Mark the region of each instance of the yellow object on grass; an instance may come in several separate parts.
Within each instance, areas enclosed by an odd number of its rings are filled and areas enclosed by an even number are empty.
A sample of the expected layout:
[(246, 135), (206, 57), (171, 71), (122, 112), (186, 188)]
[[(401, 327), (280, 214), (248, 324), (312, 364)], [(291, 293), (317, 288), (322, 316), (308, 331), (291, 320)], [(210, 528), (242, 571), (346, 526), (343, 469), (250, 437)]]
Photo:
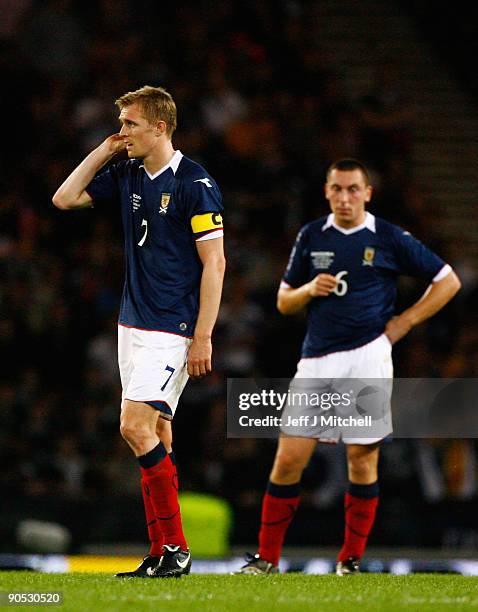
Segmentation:
[(118, 572), (129, 571), (136, 568), (142, 560), (142, 557), (96, 556), (84, 555), (86, 556), (67, 556), (69, 572), (102, 572), (114, 574)]

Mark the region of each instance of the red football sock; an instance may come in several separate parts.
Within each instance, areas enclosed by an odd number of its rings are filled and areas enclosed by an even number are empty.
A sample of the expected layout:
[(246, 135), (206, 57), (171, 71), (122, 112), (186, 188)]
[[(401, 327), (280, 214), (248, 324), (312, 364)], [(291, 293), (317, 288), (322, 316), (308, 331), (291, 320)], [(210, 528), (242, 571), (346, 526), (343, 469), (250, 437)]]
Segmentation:
[(163, 552), (163, 536), (160, 523), (157, 519), (154, 510), (150, 497), (150, 491), (145, 478), (141, 478), (141, 483), (143, 499), (145, 510), (146, 520), (149, 539), (151, 544), (149, 554), (158, 557), (162, 556)]
[(180, 509), (178, 499), (178, 481), (176, 468), (168, 454), (160, 461), (156, 465), (147, 468), (141, 467), (142, 478), (150, 493), (149, 497), (157, 519), (163, 536), (163, 544), (169, 544), (176, 545), (183, 549), (187, 549), (187, 545), (182, 528)]
[(367, 544), (367, 540), (374, 523), (379, 497), (377, 496), (367, 498), (363, 497), (358, 497), (346, 492), (345, 499), (345, 536), (344, 543), (338, 557), (338, 561), (343, 561), (351, 557), (362, 558)]
[[(259, 548), (258, 553), (261, 558), (274, 565), (278, 565), (286, 532), (294, 516), (300, 500), (298, 493), (299, 489), (299, 484), (293, 485), (276, 485), (270, 482), (263, 499), (261, 521), (261, 526), (259, 536)], [(281, 497), (271, 494), (271, 492), (282, 494)]]

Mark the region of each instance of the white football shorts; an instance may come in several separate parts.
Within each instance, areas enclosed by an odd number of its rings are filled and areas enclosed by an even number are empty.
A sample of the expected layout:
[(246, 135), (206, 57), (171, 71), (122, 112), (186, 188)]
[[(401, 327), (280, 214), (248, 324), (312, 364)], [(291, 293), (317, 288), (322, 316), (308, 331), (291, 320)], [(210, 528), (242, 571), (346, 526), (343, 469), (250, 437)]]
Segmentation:
[(159, 412), (160, 416), (171, 421), (175, 413), (180, 396), (188, 380), (187, 365), (187, 354), (192, 340), (181, 336), (166, 332), (142, 330), (118, 324), (118, 358), (122, 389), (122, 398), (149, 404)]
[[(290, 385), (290, 391), (306, 391), (311, 395), (320, 396), (322, 392), (332, 390), (353, 398), (357, 412), (353, 415), (353, 408), (349, 407), (341, 412), (340, 406), (332, 411), (325, 412), (305, 401), (294, 406), (286, 405), (282, 415), (282, 424), (290, 422), (289, 417), (299, 419), (300, 427), (282, 426), (281, 430), (284, 435), (315, 438), (322, 442), (337, 443), (340, 439), (347, 444), (372, 444), (381, 440), (392, 433), (391, 399), (393, 382), (392, 346), (387, 335), (383, 334), (370, 343), (352, 350), (342, 351), (315, 358), (304, 358), (299, 361), (296, 374)], [(349, 424), (343, 426), (326, 418), (333, 413), (338, 417), (352, 416), (360, 418), (365, 414), (372, 414), (371, 423), (355, 427)], [(319, 421), (319, 413), (324, 414), (325, 421)], [(366, 408), (360, 413), (360, 407)]]

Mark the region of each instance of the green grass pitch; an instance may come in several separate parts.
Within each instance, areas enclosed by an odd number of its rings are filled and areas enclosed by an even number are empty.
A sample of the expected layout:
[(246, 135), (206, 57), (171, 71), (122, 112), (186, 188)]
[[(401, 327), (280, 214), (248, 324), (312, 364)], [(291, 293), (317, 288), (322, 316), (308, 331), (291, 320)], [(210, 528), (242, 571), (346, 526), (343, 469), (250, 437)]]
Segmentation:
[(22, 607), (22, 609), (61, 609), (65, 611), (93, 612), (106, 610), (110, 612), (151, 610), (180, 611), (200, 610), (217, 612), (224, 611), (250, 612), (328, 610), (353, 611), (438, 610), (458, 611), (478, 609), (478, 578), (437, 574), (420, 574), (401, 576), (381, 574), (366, 574), (348, 577), (337, 577), (333, 575), (317, 576), (298, 574), (288, 574), (273, 576), (192, 575), (177, 579), (139, 579), (119, 580), (108, 574), (91, 573), (47, 574), (30, 572), (6, 571), (0, 573), (0, 592), (43, 592), (62, 591), (64, 602), (60, 605)]

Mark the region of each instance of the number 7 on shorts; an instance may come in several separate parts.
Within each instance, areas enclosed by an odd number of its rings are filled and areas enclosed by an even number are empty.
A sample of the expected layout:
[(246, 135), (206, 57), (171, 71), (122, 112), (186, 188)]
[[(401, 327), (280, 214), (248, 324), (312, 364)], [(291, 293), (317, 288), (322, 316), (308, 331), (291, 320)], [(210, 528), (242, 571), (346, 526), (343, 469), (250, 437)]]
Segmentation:
[(171, 378), (175, 371), (175, 370), (176, 369), (171, 366), (167, 365), (165, 368), (166, 371), (170, 372), (170, 373), (165, 382), (161, 388), (161, 391), (164, 391)]

